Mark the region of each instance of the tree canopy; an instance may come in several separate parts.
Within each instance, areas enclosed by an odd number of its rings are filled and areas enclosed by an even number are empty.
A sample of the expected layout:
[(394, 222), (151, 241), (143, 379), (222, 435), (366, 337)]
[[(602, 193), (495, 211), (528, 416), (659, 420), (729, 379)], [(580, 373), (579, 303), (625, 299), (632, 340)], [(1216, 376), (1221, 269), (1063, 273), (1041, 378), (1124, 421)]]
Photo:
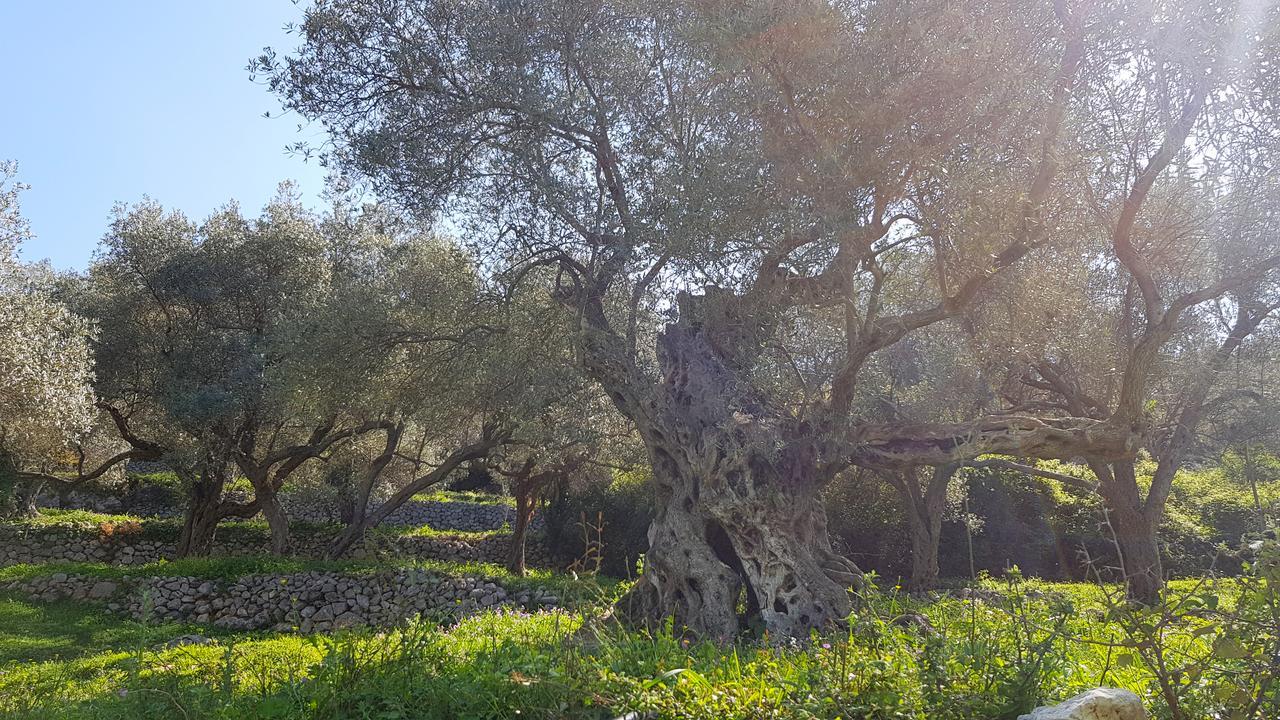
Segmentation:
[(18, 502), (16, 494), (20, 473), (41, 473), (74, 463), (73, 447), (89, 432), (93, 416), (89, 348), (90, 326), (57, 301), (52, 292), (52, 274), (45, 268), (23, 264), (17, 255), (22, 242), (29, 237), (30, 229), (20, 212), (19, 193), (25, 187), (16, 181), (16, 164), (0, 162), (0, 505)]
[[(1120, 479), (1140, 449), (1178, 446), (1149, 413), (1154, 391), (1175, 365), (1200, 373), (1186, 363), (1183, 338), (1218, 338), (1209, 358), (1270, 316), (1279, 254), (1274, 214), (1277, 86), (1275, 9), (1212, 2), (890, 3), (387, 2), (375, 4), (320, 0), (305, 13), (299, 49), (285, 58), (268, 51), (255, 65), (290, 108), (322, 122), (334, 140), (326, 155), (416, 212), (459, 228), (500, 276), (516, 283), (541, 266), (555, 271), (547, 290), (572, 316), (581, 365), (639, 430), (653, 463), (659, 509), (644, 577), (621, 607), (654, 623), (672, 614), (696, 632), (725, 637), (737, 631), (739, 599), (774, 632), (792, 635), (845, 616), (856, 568), (830, 550), (816, 490), (850, 463), (887, 469), (962, 461), (987, 452), (1089, 460), (1116, 508), (1134, 504), (1135, 483)], [(1057, 392), (1041, 369), (1098, 361), (1105, 367), (1068, 383), (1110, 382), (1107, 394), (1005, 404), (1004, 412), (953, 422), (871, 422), (857, 401), (871, 359), (923, 327), (1002, 314), (1013, 319), (987, 347), (1015, 347), (1028, 389)], [(1116, 337), (1114, 351), (1078, 358), (1071, 334)], [(1143, 542), (1127, 544), (1135, 589), (1155, 570)], [(1229, 318), (1214, 327), (1211, 302)]]

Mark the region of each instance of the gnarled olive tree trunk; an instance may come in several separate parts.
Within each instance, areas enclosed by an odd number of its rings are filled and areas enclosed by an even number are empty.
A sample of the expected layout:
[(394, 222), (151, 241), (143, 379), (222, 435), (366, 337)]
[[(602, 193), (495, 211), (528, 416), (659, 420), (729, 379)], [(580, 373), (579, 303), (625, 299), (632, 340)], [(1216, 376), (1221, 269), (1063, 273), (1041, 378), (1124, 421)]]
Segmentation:
[(832, 550), (818, 493), (828, 472), (821, 432), (769, 410), (748, 388), (736, 371), (732, 340), (683, 313), (681, 321), (666, 328), (658, 343), (663, 379), (635, 417), (652, 462), (657, 502), (643, 574), (617, 607), (622, 616), (658, 628), (671, 616), (679, 629), (724, 642), (749, 626), (760, 627), (774, 638), (807, 636), (810, 630), (843, 623), (853, 608), (849, 589), (861, 580), (856, 566)]
[(853, 609), (849, 590), (861, 580), (854, 564), (834, 553), (826, 533), (825, 516), (814, 492), (808, 489), (789, 490), (779, 483), (784, 479), (751, 451), (739, 450), (736, 459), (721, 457), (721, 468), (706, 468), (660, 451), (654, 460), (659, 507), (649, 533), (650, 544), (643, 574), (630, 593), (619, 602), (619, 608), (626, 617), (655, 627), (673, 615), (677, 625), (703, 637), (726, 641), (756, 622), (773, 637), (805, 637), (811, 629), (841, 624)]
[(223, 495), (226, 484), (231, 476), (231, 467), (227, 461), (214, 459), (207, 461), (197, 468), (187, 467), (174, 469), (190, 488), (188, 504), (176, 551), (176, 557), (205, 556), (211, 553), (218, 525), (222, 520), (234, 517), (244, 519), (251, 517), (259, 511), (258, 499), (244, 503), (234, 502), (224, 499)]
[(181, 469), (176, 471), (191, 487), (182, 530), (179, 537), (176, 553), (178, 558), (210, 555), (217, 527), (222, 518), (222, 495), (230, 472), (226, 463), (217, 463), (196, 469)]
[[(605, 333), (583, 337), (587, 369), (599, 380), (622, 412), (635, 421), (652, 463), (656, 495), (655, 512), (643, 575), (618, 605), (618, 614), (655, 627), (674, 617), (677, 626), (698, 635), (723, 640), (748, 627), (761, 627), (772, 637), (805, 637), (810, 630), (842, 623), (853, 608), (850, 590), (863, 582), (856, 565), (832, 550), (819, 491), (833, 474), (851, 462), (870, 469), (897, 470), (924, 465), (952, 465), (985, 453), (1038, 452), (1050, 457), (1073, 457), (1081, 447), (1095, 449), (1108, 459), (1133, 456), (1133, 437), (1109, 431), (1101, 422), (1087, 419), (1049, 420), (1018, 416), (998, 417), (958, 425), (844, 426), (834, 420), (803, 421), (773, 409), (750, 388), (748, 352), (762, 344), (741, 336), (750, 326), (730, 311), (711, 317), (707, 308), (682, 304), (679, 321), (668, 325), (658, 338), (660, 381), (646, 386), (611, 350)], [(933, 538), (921, 546), (933, 548)]]

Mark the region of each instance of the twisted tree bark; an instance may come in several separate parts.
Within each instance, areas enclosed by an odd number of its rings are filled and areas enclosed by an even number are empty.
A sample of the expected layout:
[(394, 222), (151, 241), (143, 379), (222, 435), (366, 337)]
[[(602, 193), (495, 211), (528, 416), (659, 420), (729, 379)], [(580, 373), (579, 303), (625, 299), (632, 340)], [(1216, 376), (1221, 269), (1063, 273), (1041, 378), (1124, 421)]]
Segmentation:
[(749, 626), (760, 627), (772, 637), (804, 637), (812, 630), (843, 623), (853, 608), (849, 590), (861, 581), (858, 568), (832, 550), (818, 493), (831, 472), (832, 448), (823, 443), (828, 434), (770, 409), (737, 372), (744, 364), (738, 324), (717, 322), (735, 315), (716, 305), (714, 296), (703, 296), (711, 307), (694, 305), (688, 297), (679, 322), (668, 325), (658, 341), (662, 380), (635, 416), (652, 463), (657, 501), (643, 575), (618, 605), (620, 613), (643, 624), (659, 626), (672, 616), (679, 628), (724, 642)]
[(618, 606), (625, 616), (653, 627), (673, 616), (678, 626), (703, 637), (726, 641), (748, 626), (759, 626), (774, 637), (804, 637), (811, 631), (843, 623), (853, 608), (849, 591), (861, 583), (860, 573), (852, 563), (834, 552), (827, 536), (825, 516), (812, 475), (792, 476), (791, 472), (812, 473), (813, 467), (788, 466), (736, 441), (736, 437), (705, 434), (707, 454), (690, 455), (685, 448), (651, 448), (658, 497), (657, 514), (649, 533), (650, 544), (642, 577)]
[(217, 526), (224, 516), (223, 492), (230, 473), (229, 464), (225, 461), (207, 460), (201, 467), (176, 469), (177, 474), (190, 486), (190, 493), (182, 530), (180, 534), (176, 553), (179, 558), (194, 556), (207, 556), (211, 551)]

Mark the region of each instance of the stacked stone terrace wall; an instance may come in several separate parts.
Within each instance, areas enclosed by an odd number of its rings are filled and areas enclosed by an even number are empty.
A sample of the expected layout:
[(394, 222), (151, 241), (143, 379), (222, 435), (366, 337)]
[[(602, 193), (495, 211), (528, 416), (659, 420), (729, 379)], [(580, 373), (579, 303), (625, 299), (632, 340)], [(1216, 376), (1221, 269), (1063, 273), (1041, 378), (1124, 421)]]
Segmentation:
[(1, 589), (44, 602), (68, 599), (101, 603), (109, 610), (138, 620), (160, 619), (208, 624), (229, 629), (317, 632), (360, 626), (391, 626), (416, 615), (463, 616), (481, 608), (502, 607), (523, 611), (557, 607), (561, 600), (544, 588), (506, 587), (494, 580), (476, 576), (448, 576), (412, 569), (372, 573), (308, 572), (285, 574), (259, 574), (223, 582), (191, 577), (148, 577), (116, 579), (61, 573), (2, 584)]
[[(176, 534), (172, 526), (165, 527), (162, 532), (150, 531), (145, 520), (139, 531), (106, 533), (100, 528), (65, 527), (31, 528), (19, 525), (0, 525), (0, 566), (57, 562), (93, 562), (124, 566), (140, 565), (176, 556)], [(357, 557), (378, 555), (459, 562), (505, 563), (511, 536), (505, 532), (477, 536), (454, 536), (442, 535), (408, 536), (373, 535), (352, 554)], [(250, 556), (267, 554), (270, 541), (265, 531), (245, 532), (242, 528), (228, 527), (219, 530), (212, 552), (214, 556)], [(336, 534), (336, 527), (294, 533), (291, 555), (304, 558), (321, 558)], [(536, 537), (530, 537), (526, 551), (527, 562), (532, 567), (551, 567), (555, 563), (552, 554)]]
[[(495, 531), (514, 524), (514, 507), (504, 503), (482, 503), (462, 501), (410, 500), (388, 516), (383, 526), (428, 526), (436, 530), (478, 532)], [(119, 497), (72, 492), (61, 498), (49, 495), (42, 496), (37, 503), (43, 507), (57, 507), (107, 513), (125, 513), (142, 517), (178, 518), (183, 516), (184, 509), (164, 497), (163, 493), (138, 491)], [(319, 498), (285, 494), (281, 500), (291, 521), (320, 524), (340, 522), (339, 512), (333, 504)], [(531, 528), (536, 531), (542, 527), (542, 516), (535, 516)], [(240, 502), (249, 499), (242, 494), (231, 498)]]
[[(500, 503), (481, 503), (455, 501), (410, 500), (390, 514), (384, 522), (384, 526), (427, 526), (439, 530), (478, 532), (498, 530), (515, 523), (514, 508), (509, 505)], [(319, 523), (337, 522), (339, 518), (336, 510), (327, 504), (286, 498), (283, 502), (290, 517), (296, 520)], [(536, 515), (531, 526), (535, 530), (542, 527), (542, 517)]]

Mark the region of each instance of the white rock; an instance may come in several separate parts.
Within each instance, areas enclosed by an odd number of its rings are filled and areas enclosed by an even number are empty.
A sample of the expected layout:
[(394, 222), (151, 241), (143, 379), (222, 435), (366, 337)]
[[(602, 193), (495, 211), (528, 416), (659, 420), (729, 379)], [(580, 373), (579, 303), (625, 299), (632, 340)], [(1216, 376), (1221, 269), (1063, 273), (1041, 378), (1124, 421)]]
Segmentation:
[(1139, 699), (1135, 694), (1127, 690), (1111, 688), (1097, 688), (1080, 694), (1057, 705), (1037, 708), (1030, 714), (1020, 716), (1019, 720), (1148, 720), (1148, 716)]

